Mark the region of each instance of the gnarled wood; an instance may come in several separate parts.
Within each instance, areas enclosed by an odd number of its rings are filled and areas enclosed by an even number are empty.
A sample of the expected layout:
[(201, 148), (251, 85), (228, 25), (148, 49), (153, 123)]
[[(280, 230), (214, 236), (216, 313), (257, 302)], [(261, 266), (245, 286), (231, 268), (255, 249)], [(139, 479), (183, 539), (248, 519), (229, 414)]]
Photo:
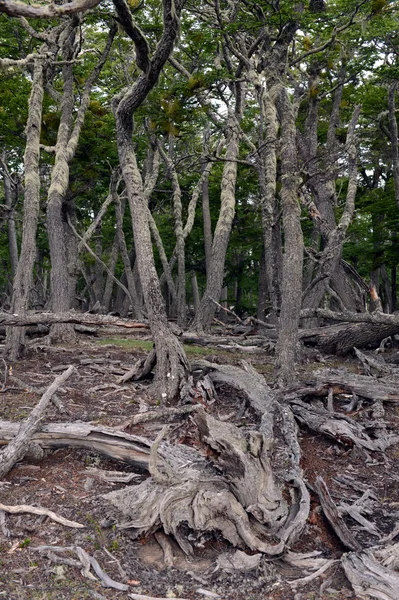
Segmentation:
[[(399, 574), (380, 564), (374, 557), (378, 553), (367, 550), (359, 554), (352, 552), (343, 556), (341, 560), (345, 573), (351, 583), (358, 599), (367, 600), (374, 598), (380, 600), (397, 600), (399, 587)], [(394, 554), (394, 548), (392, 548), (391, 556)]]

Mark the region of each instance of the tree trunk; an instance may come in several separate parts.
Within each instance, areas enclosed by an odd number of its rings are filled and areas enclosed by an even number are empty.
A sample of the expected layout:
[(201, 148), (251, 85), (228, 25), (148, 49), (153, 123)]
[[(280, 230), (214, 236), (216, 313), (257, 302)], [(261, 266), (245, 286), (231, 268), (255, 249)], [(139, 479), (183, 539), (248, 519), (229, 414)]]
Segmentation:
[[(213, 237), (212, 250), (205, 292), (202, 299), (194, 322), (193, 327), (201, 332), (209, 328), (216, 311), (216, 306), (213, 300), (219, 302), (223, 286), (224, 273), (226, 253), (235, 212), (235, 194), (237, 174), (237, 161), (239, 153), (239, 125), (236, 114), (230, 112), (227, 125), (227, 146), (221, 185), (221, 206), (218, 220)], [(240, 115), (241, 109), (240, 106), (237, 114)]]
[[(48, 192), (47, 215), (47, 224), (51, 263), (51, 304), (54, 312), (66, 312), (70, 307), (70, 286), (71, 280), (69, 270), (68, 242), (66, 234), (67, 223), (66, 212), (66, 198), (69, 182), (69, 166), (75, 154), (90, 99), (91, 90), (108, 56), (117, 29), (115, 23), (111, 26), (107, 42), (99, 61), (87, 80), (76, 117), (74, 122), (75, 98), (74, 92), (73, 63), (74, 43), (79, 20), (74, 16), (67, 27), (63, 40), (62, 54), (65, 61), (62, 70), (64, 86), (61, 103), (61, 117), (57, 135), (54, 166), (52, 170), (50, 185)], [(52, 341), (71, 342), (75, 341), (75, 331), (68, 325), (55, 325), (51, 330), (50, 337)]]
[[(112, 306), (112, 297), (113, 291), (114, 281), (110, 274), (107, 275), (104, 291), (103, 300), (104, 308), (106, 313), (110, 311)], [(110, 272), (114, 275), (117, 261), (118, 260), (119, 246), (117, 234), (115, 234), (111, 250), (108, 266)]]
[(281, 197), (283, 212), (284, 240), (283, 276), (282, 283), (282, 298), (278, 340), (276, 348), (276, 372), (277, 380), (280, 386), (289, 386), (295, 381), (295, 357), (297, 349), (299, 320), (302, 297), (303, 237), (300, 218), (301, 214), (298, 198), (298, 190), (301, 180), (298, 175), (298, 166), (296, 144), (296, 110), (289, 97), (288, 90), (282, 86), (277, 99), (277, 103), (281, 125), (281, 168), (282, 172), (281, 181)]
[(131, 297), (130, 300), (132, 307), (133, 317), (139, 319), (143, 319), (140, 304), (138, 298), (134, 277), (130, 259), (127, 248), (123, 228), (123, 216), (125, 208), (125, 202), (122, 203), (116, 189), (113, 187), (112, 192), (115, 208), (116, 222), (118, 243), (122, 258), (129, 292)]
[[(29, 103), (29, 114), (26, 129), (26, 146), (24, 158), (25, 177), (24, 196), (24, 207), (22, 241), (18, 265), (14, 281), (11, 311), (18, 314), (23, 314), (28, 310), (31, 290), (33, 281), (33, 270), (36, 254), (36, 237), (38, 217), (40, 208), (40, 180), (39, 175), (40, 141), (42, 114), (42, 107), (44, 91), (43, 86), (43, 65), (41, 61), (34, 61), (32, 88)], [(25, 333), (22, 328), (8, 329), (7, 333), (5, 353), (10, 360), (15, 360), (21, 356), (24, 346)]]
[(278, 132), (278, 123), (276, 107), (266, 87), (266, 81), (256, 85), (257, 96), (260, 109), (260, 148), (257, 166), (261, 197), (263, 237), (265, 252), (265, 266), (266, 286), (271, 305), (271, 314), (276, 316), (280, 306), (280, 279), (277, 275), (278, 263), (275, 241), (276, 187), (277, 175), (277, 163), (276, 144)]
[(6, 152), (3, 151), (1, 160), (3, 169), (3, 181), (4, 189), (5, 205), (8, 209), (7, 216), (8, 240), (9, 257), (11, 273), (13, 281), (16, 273), (18, 262), (18, 251), (17, 236), (15, 218), (15, 206), (18, 194), (18, 184), (13, 182), (7, 167), (6, 158)]
[[(157, 355), (157, 363), (156, 374), (152, 392), (160, 401), (173, 400), (178, 394), (182, 383), (186, 378), (188, 371), (188, 363), (182, 346), (172, 332), (168, 324), (159, 281), (155, 267), (148, 217), (148, 201), (144, 193), (142, 179), (137, 163), (132, 140), (134, 111), (141, 105), (157, 81), (161, 70), (171, 53), (178, 33), (180, 12), (183, 4), (177, 1), (163, 0), (163, 15), (164, 31), (152, 58), (148, 60), (147, 45), (139, 44), (135, 38), (137, 63), (143, 67), (143, 72), (132, 87), (121, 97), (115, 98), (113, 106), (116, 118), (118, 151), (123, 176), (126, 186), (131, 215), (139, 274), (149, 321)], [(127, 30), (131, 31), (131, 15), (126, 13), (126, 4), (115, 0), (115, 6), (119, 16), (126, 25)], [(140, 41), (145, 41), (140, 31)]]

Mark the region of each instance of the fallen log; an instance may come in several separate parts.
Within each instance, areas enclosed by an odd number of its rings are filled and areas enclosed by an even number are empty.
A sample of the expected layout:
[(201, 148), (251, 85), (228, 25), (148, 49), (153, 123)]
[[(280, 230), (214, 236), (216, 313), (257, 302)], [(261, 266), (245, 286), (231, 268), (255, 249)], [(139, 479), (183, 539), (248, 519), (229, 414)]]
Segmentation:
[[(53, 423), (44, 425), (32, 435), (31, 442), (39, 446), (43, 449), (54, 449), (66, 447), (84, 448), (90, 451), (97, 452), (112, 459), (131, 464), (143, 470), (148, 470), (151, 442), (144, 438), (126, 433), (107, 427), (100, 427), (81, 422), (74, 423)], [(8, 444), (17, 434), (21, 424), (5, 421), (0, 421), (0, 445)]]
[(30, 312), (22, 315), (0, 312), (0, 324), (7, 326), (15, 326), (20, 327), (39, 324), (50, 325), (56, 323), (69, 323), (93, 325), (109, 325), (131, 329), (135, 329), (140, 328), (149, 329), (149, 325), (144, 322), (140, 322), (109, 315), (103, 315), (87, 313), (80, 313), (72, 311), (66, 313), (36, 313)]
[(380, 435), (380, 426), (374, 433), (378, 438), (372, 437), (366, 432), (377, 428), (369, 426), (367, 427), (351, 418), (340, 413), (331, 412), (322, 408), (315, 407), (299, 400), (291, 400), (291, 409), (298, 421), (317, 433), (325, 435), (344, 445), (356, 446), (373, 451), (384, 451), (391, 446), (399, 443), (399, 436), (386, 434)]
[(327, 354), (337, 354), (342, 356), (347, 354), (352, 351), (354, 347), (361, 348), (368, 346), (376, 347), (385, 338), (399, 333), (399, 316), (395, 315), (384, 315), (384, 317), (395, 317), (397, 321), (380, 323), (375, 321), (363, 322), (347, 323), (310, 329), (299, 330), (299, 338), (303, 343), (317, 347), (321, 351)]

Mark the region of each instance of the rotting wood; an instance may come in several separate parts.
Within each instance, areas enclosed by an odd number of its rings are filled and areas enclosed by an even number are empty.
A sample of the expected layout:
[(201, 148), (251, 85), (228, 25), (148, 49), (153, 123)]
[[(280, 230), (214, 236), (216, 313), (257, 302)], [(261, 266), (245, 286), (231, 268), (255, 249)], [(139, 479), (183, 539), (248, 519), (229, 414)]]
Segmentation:
[(315, 488), (319, 497), (323, 511), (330, 524), (341, 541), (345, 546), (345, 547), (355, 551), (361, 550), (361, 546), (357, 539), (353, 535), (350, 531), (340, 515), (337, 507), (331, 497), (328, 489), (323, 479), (319, 475), (315, 482)]
[(40, 423), (49, 404), (54, 394), (59, 388), (70, 376), (76, 370), (71, 364), (66, 371), (57, 377), (45, 392), (37, 405), (31, 412), (29, 416), (24, 423), (22, 423), (16, 435), (5, 448), (0, 451), (0, 479), (4, 477), (18, 461), (22, 459), (31, 445), (32, 436), (40, 428)]
[(8, 513), (13, 514), (21, 514), (26, 513), (39, 515), (43, 515), (49, 517), (50, 519), (67, 527), (74, 528), (84, 528), (84, 525), (67, 519), (63, 517), (58, 515), (49, 509), (27, 505), (19, 505), (11, 506), (0, 503), (0, 509)]

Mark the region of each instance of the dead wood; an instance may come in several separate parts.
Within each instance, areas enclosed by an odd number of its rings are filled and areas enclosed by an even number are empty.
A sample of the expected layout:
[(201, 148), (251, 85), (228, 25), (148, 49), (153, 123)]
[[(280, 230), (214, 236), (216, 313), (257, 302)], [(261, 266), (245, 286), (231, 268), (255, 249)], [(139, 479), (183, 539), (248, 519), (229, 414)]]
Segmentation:
[(7, 326), (15, 326), (20, 327), (30, 325), (44, 324), (49, 325), (56, 323), (68, 323), (92, 325), (111, 325), (131, 329), (143, 328), (148, 329), (148, 323), (135, 321), (109, 315), (98, 315), (87, 313), (80, 313), (71, 311), (67, 313), (28, 313), (21, 315), (0, 312), (0, 324)]
[[(107, 427), (100, 427), (81, 422), (74, 423), (53, 423), (44, 425), (32, 435), (31, 441), (44, 449), (53, 449), (65, 447), (75, 447), (84, 448), (101, 454), (113, 459), (132, 464), (144, 470), (148, 469), (150, 449), (151, 443), (144, 438), (132, 435)], [(19, 424), (0, 420), (0, 445), (8, 444), (18, 433)]]
[(355, 353), (362, 366), (364, 374), (370, 376), (383, 377), (387, 375), (391, 375), (394, 371), (394, 367), (388, 366), (382, 358), (378, 360), (374, 358), (363, 353), (356, 348), (354, 348)]
[(349, 311), (345, 311), (337, 312), (326, 309), (322, 309), (303, 309), (300, 314), (301, 318), (308, 318), (317, 317), (322, 319), (350, 323), (362, 323), (382, 325), (396, 325), (399, 329), (399, 314), (397, 313), (391, 314), (383, 313), (379, 311), (375, 311), (371, 313), (365, 312), (357, 313), (353, 313)]
[(175, 418), (177, 416), (189, 414), (203, 407), (199, 404), (195, 405), (188, 405), (179, 407), (163, 408), (156, 410), (139, 413), (123, 423), (120, 429), (126, 429), (127, 427), (141, 423), (152, 421), (163, 421)]
[(393, 382), (393, 376), (390, 376), (389, 383), (381, 379), (377, 380), (368, 376), (359, 375), (345, 371), (334, 372), (333, 370), (325, 369), (321, 369), (315, 372), (315, 377), (312, 383), (321, 386), (334, 386), (334, 392), (338, 394), (340, 389), (343, 393), (354, 392), (359, 396), (374, 401), (394, 403), (399, 403), (399, 390), (398, 392), (399, 376), (397, 382)]
[(117, 381), (118, 385), (130, 380), (138, 381), (144, 379), (149, 376), (154, 367), (156, 366), (157, 358), (155, 349), (152, 349), (145, 359), (139, 359), (132, 368), (121, 376)]
[(73, 528), (84, 528), (85, 526), (77, 522), (72, 521), (58, 515), (49, 509), (27, 505), (20, 505), (10, 506), (0, 503), (0, 510), (4, 511), (11, 514), (21, 514), (26, 513), (39, 515), (43, 515), (48, 517), (52, 520), (65, 526)]
[(323, 511), (330, 524), (339, 538), (346, 548), (356, 551), (360, 550), (361, 546), (360, 544), (350, 531), (341, 516), (337, 507), (331, 497), (328, 489), (323, 479), (319, 475), (315, 482), (315, 488), (319, 497)]
[[(126, 591), (130, 588), (128, 585), (118, 582), (112, 579), (103, 571), (95, 557), (88, 554), (84, 549), (79, 546), (62, 547), (58, 546), (38, 546), (31, 549), (34, 550), (47, 553), (47, 555), (53, 562), (83, 567), (81, 571), (82, 575), (88, 579), (96, 581), (96, 579), (90, 572), (91, 567), (101, 581), (104, 587), (115, 589), (119, 591)], [(80, 562), (58, 556), (58, 554), (64, 552), (74, 552), (78, 557)]]
[(244, 393), (253, 409), (260, 415), (269, 414), (274, 398), (274, 394), (266, 382), (263, 376), (258, 373), (250, 364), (242, 360), (240, 369), (232, 365), (220, 365), (203, 360), (198, 360), (192, 363), (192, 370), (195, 372), (201, 371), (209, 376), (213, 383), (219, 384), (224, 383)]
[(242, 572), (248, 572), (259, 567), (262, 556), (260, 553), (249, 555), (237, 549), (233, 554), (229, 553), (224, 553), (218, 556), (216, 563), (217, 568), (229, 573)]
[[(160, 437), (154, 445), (150, 467), (151, 477), (140, 484), (109, 493), (104, 497), (123, 514), (126, 519), (118, 526), (130, 529), (130, 536), (137, 537), (163, 528), (166, 535), (172, 535), (185, 553), (192, 553), (193, 549), (187, 535), (187, 527), (194, 534), (200, 535), (206, 532), (217, 531), (234, 546), (246, 547), (272, 556), (283, 552), (284, 542), (274, 542), (269, 529), (264, 526), (267, 520), (272, 527), (278, 514), (282, 517), (287, 514), (287, 508), (280, 491), (276, 490), (276, 499), (273, 495), (274, 488), (258, 490), (248, 478), (256, 468), (250, 461), (251, 453), (255, 464), (256, 456), (266, 458), (266, 447), (258, 440), (252, 440), (238, 429), (233, 439), (230, 430), (226, 433), (224, 422), (219, 438), (216, 420), (202, 413), (202, 429), (206, 428), (214, 443), (227, 448), (218, 470), (196, 450), (182, 445), (174, 446), (165, 443), (158, 448)], [(227, 477), (228, 445), (239, 469)], [(266, 466), (259, 482), (265, 481), (269, 474)], [(245, 502), (246, 510), (238, 498)], [(257, 520), (258, 528), (251, 524)], [(262, 530), (262, 539), (257, 530)]]
[(368, 346), (378, 347), (381, 341), (385, 338), (399, 333), (399, 316), (389, 315), (382, 315), (385, 317), (395, 317), (397, 321), (389, 322), (361, 322), (347, 323), (311, 329), (299, 330), (299, 336), (300, 340), (305, 343), (316, 347), (321, 351), (328, 354), (336, 354), (343, 356), (352, 351), (354, 347), (361, 348)]
[[(376, 560), (376, 556), (378, 556), (378, 551), (366, 550), (360, 553), (356, 553), (352, 552), (344, 555), (341, 560), (346, 575), (351, 583), (358, 599), (367, 600), (374, 598), (380, 600), (397, 600), (399, 587), (399, 574), (388, 568)], [(398, 552), (397, 544), (390, 549), (391, 556)]]
[(40, 423), (49, 404), (53, 396), (58, 389), (70, 376), (76, 369), (71, 365), (67, 370), (56, 378), (46, 391), (37, 405), (31, 412), (29, 416), (26, 420), (20, 427), (17, 434), (7, 446), (0, 451), (0, 479), (9, 472), (16, 463), (24, 457), (31, 444), (32, 437), (39, 428)]
[[(310, 405), (297, 399), (294, 399), (290, 401), (292, 411), (299, 422), (305, 425), (311, 430), (330, 437), (343, 444), (351, 446), (355, 445), (373, 451), (385, 451), (387, 447), (399, 443), (399, 435), (381, 434), (381, 423), (364, 425), (347, 416), (340, 413), (333, 413), (328, 410)], [(377, 439), (372, 438), (366, 431), (372, 431), (376, 436), (381, 435)]]

